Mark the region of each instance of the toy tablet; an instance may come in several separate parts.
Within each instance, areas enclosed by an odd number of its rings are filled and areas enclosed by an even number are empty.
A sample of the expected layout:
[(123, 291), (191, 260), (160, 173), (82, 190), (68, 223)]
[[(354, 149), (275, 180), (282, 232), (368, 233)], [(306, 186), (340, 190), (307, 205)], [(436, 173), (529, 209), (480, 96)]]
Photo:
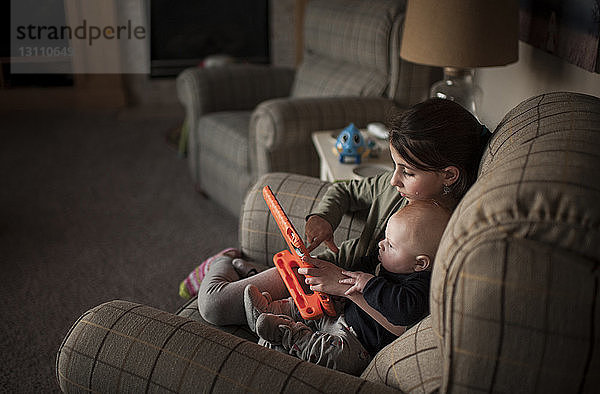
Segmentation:
[(331, 316), (335, 316), (335, 311), (332, 302), (327, 294), (319, 292), (314, 292), (306, 285), (304, 281), (297, 272), (298, 267), (304, 267), (308, 268), (313, 267), (308, 263), (304, 262), (301, 257), (308, 254), (307, 248), (295, 229), (268, 185), (263, 188), (263, 196), (289, 248), (274, 255), (273, 261), (288, 290), (292, 297), (302, 317), (307, 320), (320, 318), (324, 312)]

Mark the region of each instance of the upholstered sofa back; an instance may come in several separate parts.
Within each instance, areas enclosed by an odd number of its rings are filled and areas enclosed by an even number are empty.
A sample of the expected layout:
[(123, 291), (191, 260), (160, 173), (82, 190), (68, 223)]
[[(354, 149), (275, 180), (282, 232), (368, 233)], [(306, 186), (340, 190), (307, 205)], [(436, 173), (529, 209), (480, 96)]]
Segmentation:
[(592, 391), (600, 385), (600, 311), (599, 280), (600, 234), (600, 98), (571, 93), (552, 93), (531, 98), (510, 111), (498, 127), (482, 160), (479, 178), (456, 209), (446, 230), (435, 261), (431, 294), (432, 327), (439, 337), (443, 360), (442, 391), (529, 392), (569, 392), (578, 387), (582, 392)]

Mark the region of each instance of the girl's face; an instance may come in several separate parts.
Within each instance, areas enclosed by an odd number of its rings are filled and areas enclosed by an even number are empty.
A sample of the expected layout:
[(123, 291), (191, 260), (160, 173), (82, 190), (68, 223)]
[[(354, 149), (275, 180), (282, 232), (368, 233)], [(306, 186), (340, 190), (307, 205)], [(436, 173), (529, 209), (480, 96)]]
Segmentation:
[(390, 143), (390, 148), (392, 159), (395, 165), (394, 173), (390, 183), (400, 193), (410, 201), (415, 200), (434, 200), (439, 201), (442, 199), (443, 185), (448, 183), (446, 174), (442, 171), (426, 171), (417, 169), (410, 165), (400, 156), (395, 148)]

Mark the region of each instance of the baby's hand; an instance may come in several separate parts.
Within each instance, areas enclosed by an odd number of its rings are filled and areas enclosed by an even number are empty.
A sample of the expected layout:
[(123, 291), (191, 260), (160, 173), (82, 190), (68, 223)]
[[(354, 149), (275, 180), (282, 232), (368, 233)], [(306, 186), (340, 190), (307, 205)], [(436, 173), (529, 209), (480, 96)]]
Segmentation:
[(340, 279), (339, 282), (341, 284), (353, 285), (345, 291), (343, 295), (349, 296), (355, 293), (363, 293), (364, 288), (369, 280), (375, 276), (373, 275), (358, 271), (355, 272), (351, 271), (347, 271), (343, 270), (342, 274), (347, 276), (349, 278)]

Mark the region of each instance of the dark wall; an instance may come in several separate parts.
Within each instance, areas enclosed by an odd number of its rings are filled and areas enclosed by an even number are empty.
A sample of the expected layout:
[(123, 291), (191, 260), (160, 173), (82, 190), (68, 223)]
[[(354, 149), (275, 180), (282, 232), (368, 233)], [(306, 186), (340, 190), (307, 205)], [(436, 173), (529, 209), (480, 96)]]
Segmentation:
[(152, 0), (150, 8), (150, 25), (152, 74), (156, 76), (163, 75), (170, 67), (175, 74), (183, 68), (200, 63), (207, 56), (217, 54), (229, 55), (242, 62), (269, 63), (269, 51), (268, 0), (229, 0), (209, 1), (187, 0)]

